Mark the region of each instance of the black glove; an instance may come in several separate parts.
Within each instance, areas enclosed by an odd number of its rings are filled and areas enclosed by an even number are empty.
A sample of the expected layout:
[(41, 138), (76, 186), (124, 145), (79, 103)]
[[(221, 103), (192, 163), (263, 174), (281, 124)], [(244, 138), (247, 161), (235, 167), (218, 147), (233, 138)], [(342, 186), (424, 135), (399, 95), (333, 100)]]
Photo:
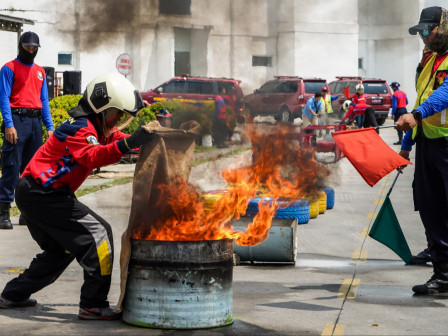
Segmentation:
[(130, 137), (120, 140), (117, 143), (118, 147), (122, 153), (126, 153), (135, 148), (140, 147), (154, 139), (156, 136), (156, 134), (146, 131), (141, 125)]

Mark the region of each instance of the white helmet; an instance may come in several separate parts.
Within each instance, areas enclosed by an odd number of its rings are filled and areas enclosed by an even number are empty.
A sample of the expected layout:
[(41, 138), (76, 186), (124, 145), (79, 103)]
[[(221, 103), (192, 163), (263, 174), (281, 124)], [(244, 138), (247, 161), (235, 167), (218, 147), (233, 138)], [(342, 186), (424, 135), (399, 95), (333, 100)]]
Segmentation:
[(130, 81), (121, 75), (113, 73), (107, 73), (97, 77), (88, 84), (83, 96), (87, 101), (89, 106), (95, 114), (102, 114), (102, 124), (104, 135), (107, 137), (116, 131), (120, 131), (129, 125), (132, 119), (137, 116), (140, 110), (145, 107), (143, 101), (139, 92)]
[(348, 100), (344, 101), (344, 102), (342, 106), (345, 111), (349, 111), (348, 110), (352, 102), (351, 100)]
[(355, 88), (356, 91), (363, 90), (364, 92), (364, 86), (361, 84), (357, 84)]
[(121, 75), (114, 73), (107, 73), (97, 77), (88, 84), (85, 93), (87, 100), (90, 106), (95, 113), (100, 113), (109, 108), (114, 107), (127, 113), (134, 117), (136, 116), (141, 109), (145, 107), (142, 99), (138, 91), (131, 82)]

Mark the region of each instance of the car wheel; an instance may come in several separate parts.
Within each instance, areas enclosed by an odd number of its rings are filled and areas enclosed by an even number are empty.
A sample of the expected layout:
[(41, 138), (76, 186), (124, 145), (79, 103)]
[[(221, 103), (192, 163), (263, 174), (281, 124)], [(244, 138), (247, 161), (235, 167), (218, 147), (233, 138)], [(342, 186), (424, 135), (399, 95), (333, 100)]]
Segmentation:
[(379, 126), (383, 125), (385, 122), (386, 118), (382, 117), (384, 118), (377, 118), (377, 122)]
[(247, 123), (252, 123), (254, 119), (255, 115), (254, 116), (253, 112), (250, 107), (246, 105), (244, 109), (244, 116)]
[(293, 120), (292, 114), (291, 114), (287, 108), (283, 108), (280, 112), (280, 117), (279, 115), (278, 121), (283, 122), (292, 122)]

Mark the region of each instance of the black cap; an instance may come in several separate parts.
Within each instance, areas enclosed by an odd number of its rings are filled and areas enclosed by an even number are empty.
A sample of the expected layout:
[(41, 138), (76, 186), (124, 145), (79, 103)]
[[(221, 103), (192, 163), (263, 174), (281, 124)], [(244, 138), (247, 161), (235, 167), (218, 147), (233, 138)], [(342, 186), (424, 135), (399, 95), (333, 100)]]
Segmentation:
[(430, 7), (423, 9), (420, 15), (420, 19), (418, 24), (410, 28), (409, 27), (409, 32), (411, 35), (415, 35), (425, 29), (432, 29), (435, 25), (439, 25), (439, 24), (441, 20), (442, 13), (442, 9), (441, 7), (433, 6), (434, 7)]
[(29, 31), (24, 33), (20, 36), (19, 43), (20, 43), (26, 46), (35, 46), (40, 47), (39, 40), (39, 38), (37, 34), (33, 32)]

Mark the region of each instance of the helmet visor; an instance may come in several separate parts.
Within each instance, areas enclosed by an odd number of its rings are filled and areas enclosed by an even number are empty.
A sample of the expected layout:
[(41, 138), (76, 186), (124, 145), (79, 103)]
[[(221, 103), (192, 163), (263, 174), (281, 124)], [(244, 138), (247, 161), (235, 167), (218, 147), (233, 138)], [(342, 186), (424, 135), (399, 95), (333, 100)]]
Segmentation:
[(110, 108), (104, 111), (103, 118), (103, 126), (105, 135), (108, 136), (113, 133), (122, 130), (127, 127), (134, 117), (128, 113), (125, 112), (116, 108)]

